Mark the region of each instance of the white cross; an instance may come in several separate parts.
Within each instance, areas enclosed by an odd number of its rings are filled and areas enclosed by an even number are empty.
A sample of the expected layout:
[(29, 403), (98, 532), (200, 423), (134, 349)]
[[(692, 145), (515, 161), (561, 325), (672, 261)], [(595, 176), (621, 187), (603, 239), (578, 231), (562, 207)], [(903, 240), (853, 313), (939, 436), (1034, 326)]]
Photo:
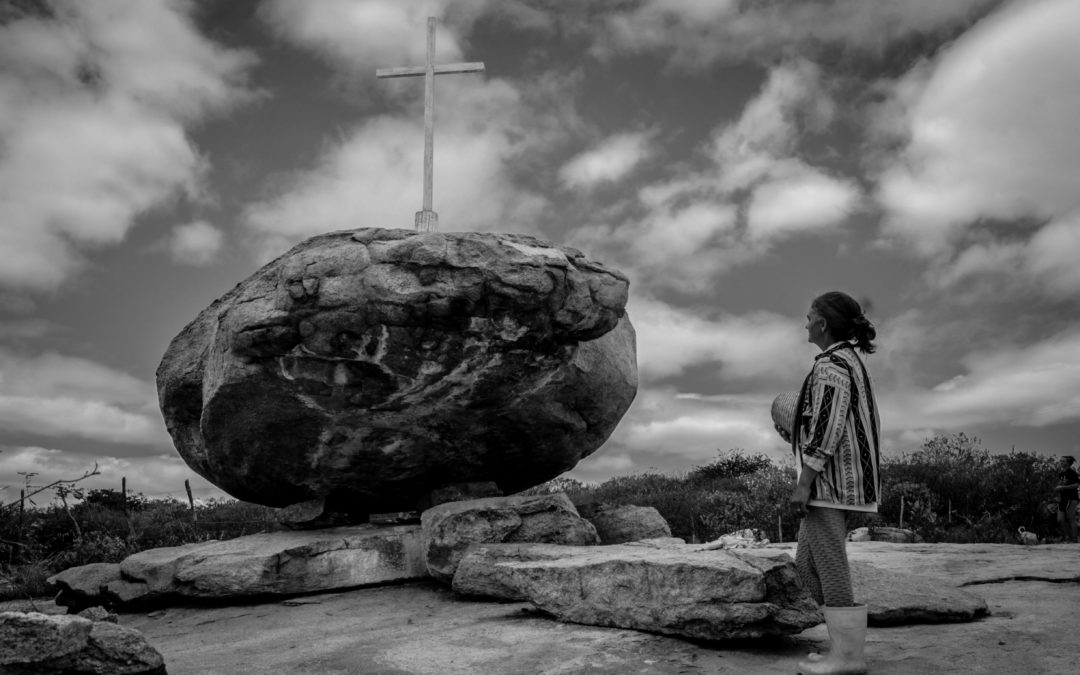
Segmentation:
[(415, 228), (419, 231), (435, 231), (439, 228), (437, 214), (432, 210), (433, 138), (434, 94), (434, 75), (459, 73), (484, 72), (484, 63), (478, 62), (434, 65), (435, 40), (435, 17), (427, 17), (427, 47), (426, 62), (424, 66), (399, 67), (376, 69), (377, 78), (425, 76), (425, 138), (423, 210), (416, 213)]

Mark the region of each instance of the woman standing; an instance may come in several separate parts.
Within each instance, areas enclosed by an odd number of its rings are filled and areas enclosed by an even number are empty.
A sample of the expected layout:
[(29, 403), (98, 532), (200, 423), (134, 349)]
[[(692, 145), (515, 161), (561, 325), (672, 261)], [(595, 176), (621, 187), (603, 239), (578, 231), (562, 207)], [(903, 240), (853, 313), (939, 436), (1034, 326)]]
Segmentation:
[(792, 443), (800, 478), (789, 499), (804, 515), (799, 531), (796, 564), (801, 581), (822, 607), (832, 647), (825, 656), (814, 654), (797, 665), (803, 675), (865, 673), (866, 606), (854, 603), (846, 549), (847, 519), (852, 512), (876, 512), (880, 496), (879, 463), (879, 416), (871, 380), (857, 349), (866, 355), (875, 352), (876, 330), (855, 300), (843, 292), (829, 292), (815, 298), (809, 309), (806, 326), (808, 341), (821, 348), (798, 396), (792, 430), (776, 427), (783, 437)]

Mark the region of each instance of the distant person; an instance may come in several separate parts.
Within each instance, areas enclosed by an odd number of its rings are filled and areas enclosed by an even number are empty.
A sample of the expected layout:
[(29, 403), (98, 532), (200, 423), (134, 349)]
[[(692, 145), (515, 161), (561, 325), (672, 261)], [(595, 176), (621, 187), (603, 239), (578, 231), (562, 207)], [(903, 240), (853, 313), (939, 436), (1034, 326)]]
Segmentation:
[(775, 426), (784, 439), (791, 442), (800, 476), (789, 500), (804, 514), (799, 531), (796, 564), (800, 580), (822, 607), (831, 643), (827, 655), (812, 654), (797, 666), (804, 675), (831, 673), (865, 673), (866, 663), (864, 651), (868, 609), (854, 601), (846, 549), (847, 519), (852, 512), (877, 512), (880, 495), (879, 462), (879, 416), (871, 379), (856, 349), (867, 355), (875, 351), (876, 330), (856, 300), (841, 292), (828, 292), (814, 299), (807, 315), (808, 341), (821, 348), (795, 402), (792, 429)]
[(1080, 477), (1074, 468), (1075, 458), (1071, 456), (1061, 456), (1061, 471), (1059, 475), (1059, 485), (1055, 487), (1059, 499), (1057, 518), (1061, 533), (1065, 540), (1074, 543), (1078, 543), (1077, 526), (1077, 507), (1080, 500)]

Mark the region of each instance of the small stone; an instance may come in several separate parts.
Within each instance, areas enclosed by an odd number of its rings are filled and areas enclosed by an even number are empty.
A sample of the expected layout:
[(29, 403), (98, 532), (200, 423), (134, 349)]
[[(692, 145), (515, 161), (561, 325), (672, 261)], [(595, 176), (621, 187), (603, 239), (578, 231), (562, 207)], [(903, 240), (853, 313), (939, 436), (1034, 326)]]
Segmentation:
[(670, 526), (655, 508), (637, 506), (599, 503), (578, 506), (578, 512), (595, 526), (601, 542), (606, 545), (627, 543), (640, 540), (671, 537)]
[(76, 615), (93, 621), (105, 621), (113, 623), (118, 623), (118, 616), (99, 606), (94, 606), (83, 610)]

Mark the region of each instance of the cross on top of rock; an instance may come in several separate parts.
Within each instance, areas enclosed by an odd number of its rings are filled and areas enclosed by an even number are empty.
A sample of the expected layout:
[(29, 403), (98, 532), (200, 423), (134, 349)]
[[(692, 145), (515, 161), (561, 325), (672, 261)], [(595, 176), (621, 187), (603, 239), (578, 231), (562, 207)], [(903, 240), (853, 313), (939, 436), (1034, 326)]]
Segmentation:
[(480, 62), (445, 64), (434, 64), (435, 39), (435, 17), (427, 17), (427, 48), (425, 65), (376, 69), (377, 78), (425, 76), (425, 136), (423, 202), (422, 210), (417, 212), (415, 218), (415, 229), (419, 231), (436, 231), (438, 227), (438, 216), (432, 207), (434, 85), (434, 75), (459, 73), (484, 72), (484, 63)]

